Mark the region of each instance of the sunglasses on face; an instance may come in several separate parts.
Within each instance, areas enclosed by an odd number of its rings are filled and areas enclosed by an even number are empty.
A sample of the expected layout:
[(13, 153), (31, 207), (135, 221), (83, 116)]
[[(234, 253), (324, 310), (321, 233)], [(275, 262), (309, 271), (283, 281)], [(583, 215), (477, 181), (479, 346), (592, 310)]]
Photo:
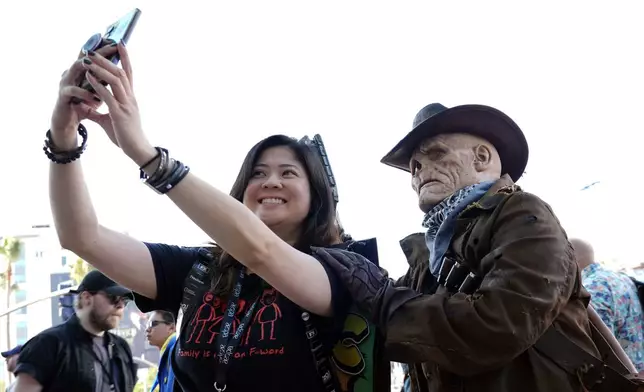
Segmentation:
[(161, 324), (169, 325), (168, 324), (168, 323), (164, 321), (160, 320), (154, 320), (149, 323), (148, 322), (147, 328), (150, 329), (155, 327)]
[(125, 305), (130, 301), (130, 299), (126, 297), (118, 296), (117, 295), (105, 294), (105, 295), (109, 302), (113, 305), (117, 305), (121, 303)]
[(123, 303), (125, 306), (130, 300), (130, 299), (126, 297), (110, 294), (100, 291), (102, 292), (92, 292), (90, 293), (94, 295), (100, 293), (107, 299), (110, 304), (115, 306), (121, 304), (119, 303)]

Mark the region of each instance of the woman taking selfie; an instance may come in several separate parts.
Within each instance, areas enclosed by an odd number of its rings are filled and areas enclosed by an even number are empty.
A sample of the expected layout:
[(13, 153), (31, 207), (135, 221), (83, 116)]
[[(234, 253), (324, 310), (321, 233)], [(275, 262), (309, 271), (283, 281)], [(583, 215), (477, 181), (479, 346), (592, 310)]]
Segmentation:
[[(64, 248), (71, 250), (116, 281), (137, 293), (137, 304), (142, 310), (163, 309), (177, 313), (181, 306), (182, 318), (172, 365), (178, 382), (184, 391), (323, 391), (332, 389), (328, 376), (328, 353), (336, 340), (350, 300), (341, 286), (311, 254), (311, 246), (326, 247), (341, 243), (330, 186), (320, 159), (310, 147), (285, 136), (272, 136), (255, 145), (247, 155), (230, 195), (224, 194), (189, 172), (189, 168), (164, 149), (153, 147), (142, 130), (137, 104), (132, 88), (132, 69), (126, 49), (121, 44), (83, 55), (63, 76), (45, 149), (50, 161), (50, 199), (59, 239)], [(161, 194), (165, 194), (219, 246), (214, 252), (168, 245), (145, 243), (102, 226), (98, 222), (83, 176), (80, 160), (87, 135), (80, 122), (85, 118), (98, 123), (121, 150), (141, 168), (146, 184)], [(104, 58), (118, 50), (123, 69)], [(84, 77), (90, 82), (96, 94), (77, 87)], [(103, 101), (110, 113), (100, 115), (96, 110)], [(79, 146), (78, 134), (84, 139)]]

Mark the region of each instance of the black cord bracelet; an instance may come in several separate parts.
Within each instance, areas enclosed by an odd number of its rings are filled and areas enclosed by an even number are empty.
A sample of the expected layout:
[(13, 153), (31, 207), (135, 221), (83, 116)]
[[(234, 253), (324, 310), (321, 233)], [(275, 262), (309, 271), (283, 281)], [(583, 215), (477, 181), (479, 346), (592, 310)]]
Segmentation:
[[(143, 165), (140, 169), (140, 179), (144, 181), (149, 185), (153, 187), (156, 182), (161, 178), (167, 175), (167, 171), (171, 163), (170, 160), (168, 150), (160, 147), (154, 147), (158, 150), (159, 160), (157, 167), (153, 173), (149, 177), (143, 169), (144, 167)], [(146, 164), (148, 165), (154, 161), (152, 161)]]
[(66, 151), (58, 150), (52, 139), (51, 129), (47, 131), (43, 149), (46, 156), (53, 162), (57, 164), (67, 164), (79, 158), (82, 153), (86, 150), (88, 135), (86, 128), (81, 124), (78, 125), (78, 133), (82, 138), (82, 142), (80, 146), (72, 150)]
[(166, 193), (165, 187), (168, 183), (168, 180), (176, 174), (181, 168), (181, 163), (173, 159), (170, 159), (168, 166), (168, 170), (164, 171), (164, 176), (159, 178), (155, 181), (150, 181), (150, 185), (155, 188), (158, 193), (162, 194)]
[(152, 163), (157, 159), (161, 157), (163, 150), (167, 155), (168, 151), (167, 150), (160, 147), (155, 147), (157, 154), (151, 159), (138, 168), (142, 171), (148, 166)]
[(172, 178), (171, 177), (168, 181), (168, 185), (165, 187), (169, 190), (172, 189), (177, 185), (187, 176), (190, 171), (190, 167), (181, 163), (182, 169), (177, 175)]
[(161, 194), (165, 194), (175, 187), (186, 176), (190, 170), (190, 168), (179, 161), (174, 161), (174, 166), (170, 175), (162, 180), (158, 183), (154, 185), (156, 191)]
[[(156, 157), (140, 167), (140, 179), (149, 187), (159, 194), (165, 194), (175, 187), (176, 185), (186, 177), (190, 170), (190, 168), (179, 161), (172, 159), (169, 155), (168, 150), (160, 147), (155, 147), (158, 153)], [(152, 174), (149, 177), (142, 169), (151, 164), (156, 159), (158, 159), (158, 165)]]

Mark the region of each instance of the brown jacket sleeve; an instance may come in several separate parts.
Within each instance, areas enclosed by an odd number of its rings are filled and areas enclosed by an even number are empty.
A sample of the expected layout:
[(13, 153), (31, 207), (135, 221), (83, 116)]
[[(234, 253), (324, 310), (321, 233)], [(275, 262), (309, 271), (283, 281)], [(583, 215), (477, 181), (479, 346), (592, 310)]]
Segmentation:
[(429, 263), (429, 251), (426, 244), (424, 233), (414, 233), (407, 236), (400, 241), (400, 245), (409, 265), (409, 268), (405, 275), (394, 282), (394, 287), (410, 287), (413, 282), (418, 282), (422, 286), (421, 278), (426, 275)]
[[(576, 269), (572, 249), (562, 228), (549, 207), (534, 195), (521, 192), (508, 197), (490, 228), (491, 232), (489, 252), (481, 258), (481, 269), (485, 275), (480, 288), (474, 295), (468, 296), (461, 293), (450, 296), (441, 294), (421, 296), (402, 305), (391, 315), (386, 324), (386, 351), (390, 360), (408, 363), (431, 362), (457, 375), (468, 376), (487, 371), (510, 361), (536, 342), (557, 316), (572, 293)], [(469, 238), (476, 244), (476, 239)]]

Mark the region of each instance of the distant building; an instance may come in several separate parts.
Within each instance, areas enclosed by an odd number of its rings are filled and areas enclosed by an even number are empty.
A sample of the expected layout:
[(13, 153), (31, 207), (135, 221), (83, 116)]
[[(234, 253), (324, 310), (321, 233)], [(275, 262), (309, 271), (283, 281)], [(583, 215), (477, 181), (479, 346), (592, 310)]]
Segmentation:
[[(12, 265), (13, 273), (12, 284), (16, 285), (10, 296), (10, 308), (23, 302), (45, 296), (52, 291), (52, 277), (56, 276), (69, 281), (70, 264), (77, 258), (74, 254), (61, 248), (54, 227), (47, 224), (39, 224), (0, 233), (0, 236), (10, 236), (19, 239), (23, 244), (20, 256)], [(17, 310), (10, 314), (10, 342), (6, 343), (6, 322), (4, 318), (0, 319), (0, 346), (3, 350), (16, 345), (25, 343), (31, 337), (52, 325), (58, 312), (57, 307), (57, 298), (50, 301), (42, 301)], [(0, 372), (6, 374), (4, 361), (0, 361)], [(5, 305), (4, 298), (1, 303), (3, 309)], [(52, 306), (56, 301), (56, 307)]]
[[(23, 245), (20, 257), (13, 265), (13, 283), (18, 287), (11, 293), (11, 306), (46, 295), (52, 291), (52, 276), (62, 279), (69, 280), (70, 263), (77, 259), (74, 254), (61, 248), (54, 228), (47, 224), (32, 226), (14, 233), (2, 233), (19, 239)], [(51, 326), (54, 320), (54, 313), (53, 302), (58, 300), (56, 298), (51, 301), (42, 301), (18, 310), (10, 314), (11, 330), (11, 345), (22, 344), (27, 341), (30, 337)]]

